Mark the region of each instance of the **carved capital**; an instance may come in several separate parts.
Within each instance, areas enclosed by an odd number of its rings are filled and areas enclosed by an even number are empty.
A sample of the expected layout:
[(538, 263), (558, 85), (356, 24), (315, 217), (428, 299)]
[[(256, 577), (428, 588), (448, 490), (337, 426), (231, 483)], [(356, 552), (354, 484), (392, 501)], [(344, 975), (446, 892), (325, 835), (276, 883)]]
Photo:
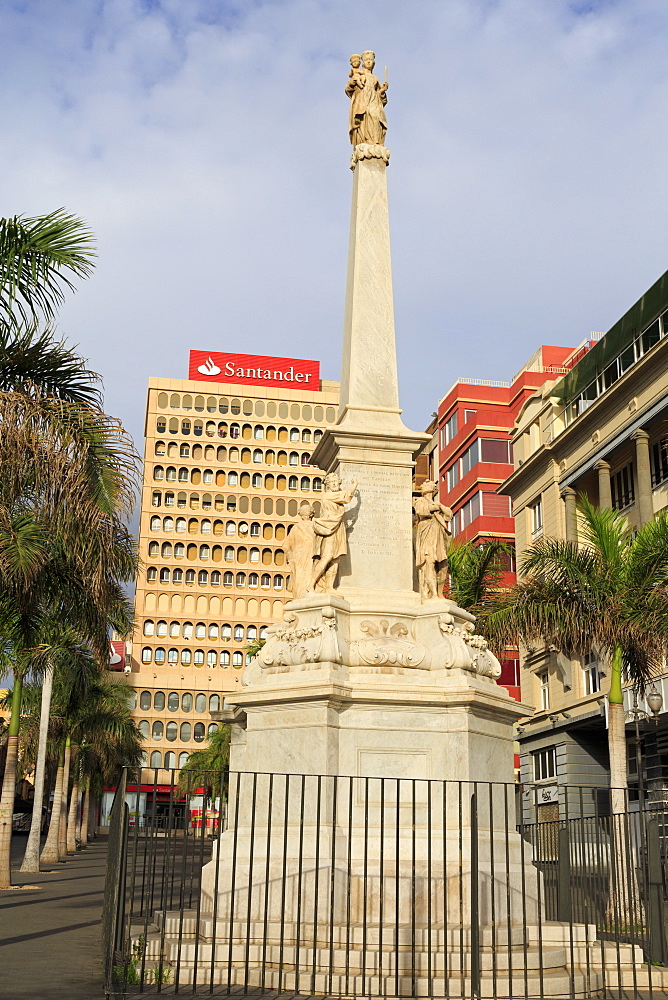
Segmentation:
[(351, 169), (354, 170), (358, 161), (366, 159), (380, 159), (387, 165), (389, 164), (390, 150), (382, 145), (376, 144), (361, 143), (353, 147), (353, 152), (351, 158)]

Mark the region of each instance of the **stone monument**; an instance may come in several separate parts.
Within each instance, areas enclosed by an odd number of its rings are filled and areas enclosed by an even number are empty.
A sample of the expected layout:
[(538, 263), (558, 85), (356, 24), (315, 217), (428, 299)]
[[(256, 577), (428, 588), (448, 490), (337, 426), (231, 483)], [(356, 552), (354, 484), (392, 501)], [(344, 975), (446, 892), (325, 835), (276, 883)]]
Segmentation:
[[(412, 478), (415, 457), (428, 437), (405, 427), (399, 409), (386, 174), (390, 157), (385, 141), (387, 88), (374, 74), (374, 53), (353, 56), (345, 90), (350, 100), (353, 184), (340, 402), (336, 423), (325, 431), (311, 458), (327, 475), (319, 516), (304, 505), (287, 543), (294, 590), (282, 622), (269, 628), (266, 643), (244, 672), (241, 690), (227, 695), (219, 717), (231, 726), (230, 774), (252, 777), (252, 793), (230, 793), (228, 827), (203, 875), (200, 909), (203, 940), (222, 922), (221, 976), (248, 982), (256, 961), (263, 986), (276, 987), (262, 960), (275, 935), (300, 949), (302, 926), (309, 926), (313, 991), (331, 992), (335, 951), (355, 919), (374, 926), (374, 934), (406, 934), (412, 948), (395, 959), (412, 979), (431, 967), (431, 913), (450, 913), (439, 930), (439, 948), (456, 964), (474, 925), (493, 922), (494, 905), (508, 915), (504, 941), (538, 914), (539, 878), (514, 824), (512, 723), (531, 712), (496, 684), (501, 666), (474, 630), (474, 617), (442, 596), (451, 512), (436, 501), (436, 484), (426, 484), (414, 505), (418, 522), (414, 554)], [(388, 801), (350, 792), (346, 821), (335, 801), (337, 776), (350, 776), (368, 790), (378, 780), (396, 781), (396, 865), (403, 851), (409, 868), (388, 874), (382, 850)], [(472, 840), (472, 783), (507, 783), (494, 804), (489, 796)], [(327, 928), (321, 929), (316, 912), (319, 886), (332, 894)], [(361, 991), (384, 995), (393, 990), (380, 976)], [(444, 806), (432, 810), (430, 788), (438, 782)], [(317, 795), (303, 795), (305, 776), (317, 776)], [(277, 983), (298, 990), (299, 968), (294, 971)], [(324, 814), (327, 842), (312, 835)], [(445, 803), (448, 779), (461, 791)], [(472, 870), (485, 888), (471, 892)], [(415, 565), (419, 573), (419, 593), (413, 586)], [(397, 906), (383, 910), (383, 901), (393, 898)], [(301, 804), (292, 798), (302, 782)], [(409, 800), (398, 781), (408, 780)], [(444, 980), (431, 996), (450, 988)], [(500, 876), (493, 859), (504, 859)], [(495, 995), (509, 995), (507, 982)]]

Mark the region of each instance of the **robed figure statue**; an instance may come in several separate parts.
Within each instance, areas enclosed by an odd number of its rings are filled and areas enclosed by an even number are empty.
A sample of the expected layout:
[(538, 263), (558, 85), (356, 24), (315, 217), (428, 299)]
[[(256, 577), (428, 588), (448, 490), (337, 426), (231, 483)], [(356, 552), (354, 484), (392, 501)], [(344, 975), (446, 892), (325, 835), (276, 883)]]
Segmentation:
[(343, 521), (345, 509), (352, 499), (358, 486), (355, 479), (350, 487), (343, 489), (340, 477), (335, 473), (330, 473), (325, 477), (324, 484), (325, 490), (322, 496), (320, 514), (312, 520), (316, 537), (314, 567), (311, 589), (321, 592), (333, 592), (340, 558), (347, 553), (348, 548), (347, 544), (346, 527)]
[(359, 55), (351, 56), (351, 69), (345, 92), (351, 100), (349, 123), (350, 140), (353, 146), (362, 143), (384, 145), (387, 128), (387, 123), (384, 108), (387, 102), (387, 82), (383, 83), (374, 75), (375, 55), (372, 51), (365, 51), (361, 57), (361, 69)]
[(435, 499), (439, 489), (435, 482), (425, 481), (420, 488), (422, 496), (414, 501), (413, 506), (417, 520), (415, 540), (415, 560), (418, 572), (418, 583), (420, 595), (424, 601), (442, 597), (447, 572), (449, 547), (451, 536), (449, 523), (452, 518), (452, 511)]

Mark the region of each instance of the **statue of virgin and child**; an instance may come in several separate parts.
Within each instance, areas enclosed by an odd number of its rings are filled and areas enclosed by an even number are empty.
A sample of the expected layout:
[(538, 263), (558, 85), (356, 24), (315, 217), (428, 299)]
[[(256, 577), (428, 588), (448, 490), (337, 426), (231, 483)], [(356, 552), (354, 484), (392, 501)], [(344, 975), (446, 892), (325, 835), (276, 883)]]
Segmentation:
[(349, 130), (350, 140), (353, 146), (363, 143), (367, 144), (384, 145), (387, 128), (387, 123), (384, 108), (387, 102), (388, 81), (383, 83), (374, 75), (375, 53), (368, 50), (359, 55), (355, 54), (350, 57), (351, 68), (345, 91), (351, 100), (349, 122)]

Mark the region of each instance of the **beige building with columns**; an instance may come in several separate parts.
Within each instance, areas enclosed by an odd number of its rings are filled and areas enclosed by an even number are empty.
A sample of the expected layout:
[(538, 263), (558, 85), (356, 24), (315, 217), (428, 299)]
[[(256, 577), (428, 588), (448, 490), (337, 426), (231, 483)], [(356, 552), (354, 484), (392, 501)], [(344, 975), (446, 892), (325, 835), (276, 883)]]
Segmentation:
[(170, 784), (169, 768), (180, 768), (193, 750), (199, 749), (214, 726), (210, 712), (219, 710), (225, 694), (238, 689), (249, 643), (263, 637), (268, 625), (282, 618), (284, 604), (292, 597), (284, 541), (301, 501), (309, 499), (317, 509), (324, 475), (310, 464), (310, 456), (327, 424), (333, 423), (338, 403), (338, 382), (319, 382), (316, 391), (290, 385), (265, 387), (235, 374), (233, 383), (153, 378), (149, 383), (146, 419), (146, 445), (139, 534), (140, 569), (136, 590), (136, 629), (132, 645), (131, 678), (136, 694), (134, 715), (145, 738), (145, 765), (157, 769), (157, 783)]
[[(565, 539), (577, 538), (576, 497), (583, 492), (595, 504), (624, 512), (631, 529), (650, 520), (656, 512), (668, 506), (668, 271), (592, 348), (565, 377), (547, 384), (524, 404), (512, 435), (515, 470), (500, 490), (512, 497), (516, 529), (518, 567), (527, 548), (542, 535)], [(539, 788), (546, 810), (557, 814), (556, 785), (606, 785), (608, 778), (605, 701), (609, 678), (594, 649), (581, 660), (570, 661), (556, 651), (542, 647), (526, 651), (522, 671), (522, 701), (534, 704), (537, 713), (521, 726), (521, 780), (532, 795)], [(656, 681), (668, 706), (668, 690), (663, 691), (664, 677)], [(668, 767), (668, 755), (664, 763), (657, 759), (652, 767)], [(630, 779), (634, 778), (632, 757)]]

